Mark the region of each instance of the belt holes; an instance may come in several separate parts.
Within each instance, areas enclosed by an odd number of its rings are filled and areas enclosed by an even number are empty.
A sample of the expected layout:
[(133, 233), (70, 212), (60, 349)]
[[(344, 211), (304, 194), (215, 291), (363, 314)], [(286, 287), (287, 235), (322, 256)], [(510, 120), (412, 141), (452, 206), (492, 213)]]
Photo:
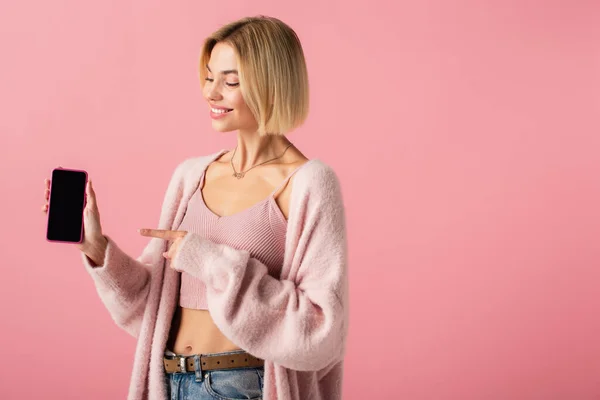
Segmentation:
[(217, 364), (220, 364), (220, 361), (217, 361)]
[(231, 360), (231, 363), (234, 363), (234, 360)]
[(203, 362), (203, 365), (206, 365), (206, 362)]

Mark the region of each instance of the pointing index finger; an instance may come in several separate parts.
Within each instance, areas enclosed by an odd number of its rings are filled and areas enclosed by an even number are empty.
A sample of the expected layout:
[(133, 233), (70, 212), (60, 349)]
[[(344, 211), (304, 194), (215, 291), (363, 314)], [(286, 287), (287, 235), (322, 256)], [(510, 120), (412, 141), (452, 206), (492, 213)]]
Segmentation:
[(186, 232), (182, 231), (163, 230), (159, 229), (138, 229), (139, 233), (143, 236), (154, 237), (162, 239), (168, 239), (166, 240), (175, 239), (184, 236)]

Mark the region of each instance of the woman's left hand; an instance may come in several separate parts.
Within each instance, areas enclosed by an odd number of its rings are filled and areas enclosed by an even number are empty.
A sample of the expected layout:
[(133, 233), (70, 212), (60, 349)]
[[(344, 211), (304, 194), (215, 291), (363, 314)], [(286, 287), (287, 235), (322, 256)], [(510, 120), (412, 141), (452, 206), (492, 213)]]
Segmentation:
[[(167, 259), (173, 260), (177, 253), (179, 244), (184, 237), (187, 233), (187, 231), (160, 230), (158, 229), (139, 229), (138, 231), (142, 236), (153, 237), (161, 239), (169, 240), (173, 241), (167, 252), (165, 252), (161, 255)], [(173, 262), (169, 263), (171, 268), (177, 270), (177, 269)]]

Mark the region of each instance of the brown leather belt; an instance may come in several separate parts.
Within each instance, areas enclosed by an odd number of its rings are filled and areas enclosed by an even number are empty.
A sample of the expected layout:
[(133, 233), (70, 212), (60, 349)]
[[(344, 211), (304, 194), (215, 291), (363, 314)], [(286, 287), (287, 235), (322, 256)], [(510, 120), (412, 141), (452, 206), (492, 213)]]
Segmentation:
[[(240, 368), (251, 367), (260, 367), (264, 366), (264, 360), (255, 357), (247, 353), (235, 353), (235, 354), (215, 356), (205, 355), (200, 355), (201, 371), (212, 370)], [(174, 373), (195, 372), (195, 355), (182, 356), (178, 355), (172, 356), (164, 355), (163, 360), (166, 373)]]

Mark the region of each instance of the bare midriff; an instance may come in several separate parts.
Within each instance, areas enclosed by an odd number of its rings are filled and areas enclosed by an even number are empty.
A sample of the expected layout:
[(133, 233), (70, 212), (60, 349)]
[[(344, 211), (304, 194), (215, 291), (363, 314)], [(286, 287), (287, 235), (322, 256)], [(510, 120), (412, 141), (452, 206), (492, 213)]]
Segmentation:
[(183, 354), (187, 355), (196, 354), (207, 354), (231, 351), (241, 349), (223, 335), (223, 334), (214, 322), (208, 310), (199, 310), (184, 308), (178, 306), (173, 319), (169, 349), (178, 354)]

